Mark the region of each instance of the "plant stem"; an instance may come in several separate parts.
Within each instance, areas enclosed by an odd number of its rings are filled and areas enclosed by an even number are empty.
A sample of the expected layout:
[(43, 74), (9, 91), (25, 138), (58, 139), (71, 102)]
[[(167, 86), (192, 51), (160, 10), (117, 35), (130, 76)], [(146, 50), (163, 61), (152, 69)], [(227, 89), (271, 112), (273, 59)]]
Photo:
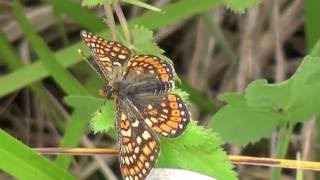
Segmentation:
[[(276, 158), (284, 158), (287, 152), (290, 141), (290, 137), (292, 132), (293, 126), (293, 124), (291, 123), (285, 122), (287, 123), (283, 123), (279, 131), (279, 135), (276, 147)], [(272, 180), (280, 180), (281, 174), (281, 169), (279, 168), (272, 168), (271, 171)]]
[(104, 5), (104, 6), (106, 18), (106, 22), (110, 30), (112, 36), (112, 40), (117, 41), (117, 37), (116, 26), (114, 19), (113, 12), (111, 6), (107, 4)]
[(118, 3), (114, 3), (116, 4), (113, 4), (114, 9), (116, 13), (122, 28), (127, 43), (131, 45), (131, 37), (127, 21), (119, 4)]

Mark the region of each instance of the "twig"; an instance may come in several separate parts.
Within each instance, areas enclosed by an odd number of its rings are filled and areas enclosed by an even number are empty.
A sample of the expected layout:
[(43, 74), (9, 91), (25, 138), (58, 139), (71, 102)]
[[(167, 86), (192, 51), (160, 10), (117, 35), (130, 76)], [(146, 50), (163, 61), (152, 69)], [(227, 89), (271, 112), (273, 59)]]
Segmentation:
[[(302, 161), (282, 159), (267, 158), (261, 157), (241, 156), (237, 156), (231, 155), (227, 157), (232, 163), (237, 164), (248, 165), (252, 165), (272, 167), (286, 168), (293, 169), (298, 169), (298, 168), (306, 170), (320, 171), (320, 162)], [(34, 148), (35, 151), (37, 151), (42, 154), (63, 154), (82, 155), (105, 154), (111, 155), (115, 155), (119, 154), (117, 149), (109, 148)]]
[(291, 160), (284, 159), (264, 158), (260, 157), (240, 156), (234, 156), (230, 155), (228, 158), (231, 162), (235, 164), (252, 165), (264, 166), (271, 167), (285, 168), (294, 169), (300, 169), (307, 170), (320, 171), (320, 162), (303, 161)]
[(120, 23), (123, 30), (126, 41), (129, 44), (131, 44), (132, 40), (131, 42), (131, 37), (127, 21), (119, 4), (118, 3), (114, 3), (113, 6)]
[(102, 154), (116, 155), (118, 154), (118, 150), (117, 149), (109, 148), (34, 148), (34, 150), (42, 154), (61, 154), (80, 155), (85, 155)]
[(280, 35), (281, 33), (281, 29), (279, 15), (279, 4), (278, 0), (272, 0), (272, 15), (270, 16), (271, 22), (272, 27), (274, 35), (275, 51), (276, 66), (275, 69), (275, 78), (276, 82), (280, 82), (284, 80), (285, 76), (285, 62), (284, 55), (282, 47), (282, 43), (283, 43), (282, 39)]
[(114, 41), (118, 41), (117, 40), (116, 25), (114, 19), (113, 12), (111, 6), (107, 4), (105, 4), (104, 7), (106, 18), (106, 22), (108, 26), (109, 27), (111, 32), (112, 38)]

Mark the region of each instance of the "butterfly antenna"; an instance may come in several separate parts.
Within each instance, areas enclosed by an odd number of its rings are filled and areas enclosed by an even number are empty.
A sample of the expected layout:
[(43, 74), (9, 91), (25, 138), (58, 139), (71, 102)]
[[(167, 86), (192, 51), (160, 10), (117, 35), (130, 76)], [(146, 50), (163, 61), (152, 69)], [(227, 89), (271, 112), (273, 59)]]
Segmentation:
[(97, 75), (98, 73), (99, 78), (103, 80), (104, 80), (104, 79), (99, 72), (90, 62), (84, 55), (83, 51), (80, 49), (78, 49), (78, 52), (84, 61), (96, 72)]

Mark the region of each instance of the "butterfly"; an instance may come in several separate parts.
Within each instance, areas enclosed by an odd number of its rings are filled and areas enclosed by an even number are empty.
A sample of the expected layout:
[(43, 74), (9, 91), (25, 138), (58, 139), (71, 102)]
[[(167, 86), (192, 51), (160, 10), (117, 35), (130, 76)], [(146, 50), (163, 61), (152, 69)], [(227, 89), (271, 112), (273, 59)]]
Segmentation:
[(109, 41), (86, 31), (81, 31), (81, 37), (90, 50), (104, 78), (108, 82), (104, 89), (104, 93), (107, 99), (115, 99), (116, 105), (116, 125), (118, 133), (120, 169), (124, 180), (136, 180), (145, 179), (155, 165), (160, 152), (159, 135), (169, 138), (173, 138), (179, 136), (185, 129), (190, 120), (190, 114), (185, 104), (179, 95), (171, 93), (175, 86), (173, 75), (174, 68), (170, 64), (156, 56), (150, 55), (133, 55), (132, 51), (120, 43), (113, 41)]

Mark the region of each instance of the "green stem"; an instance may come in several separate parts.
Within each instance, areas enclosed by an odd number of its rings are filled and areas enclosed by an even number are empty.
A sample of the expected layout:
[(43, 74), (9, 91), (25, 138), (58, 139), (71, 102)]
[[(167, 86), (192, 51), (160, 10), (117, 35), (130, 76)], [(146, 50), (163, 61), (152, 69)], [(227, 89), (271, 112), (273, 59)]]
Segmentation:
[[(287, 123), (283, 123), (279, 131), (279, 135), (276, 147), (276, 158), (285, 158), (285, 156), (287, 152), (290, 141), (290, 139), (293, 127), (293, 124), (291, 123), (285, 122)], [(281, 178), (281, 169), (279, 168), (272, 168), (271, 170), (272, 180), (280, 180)]]

